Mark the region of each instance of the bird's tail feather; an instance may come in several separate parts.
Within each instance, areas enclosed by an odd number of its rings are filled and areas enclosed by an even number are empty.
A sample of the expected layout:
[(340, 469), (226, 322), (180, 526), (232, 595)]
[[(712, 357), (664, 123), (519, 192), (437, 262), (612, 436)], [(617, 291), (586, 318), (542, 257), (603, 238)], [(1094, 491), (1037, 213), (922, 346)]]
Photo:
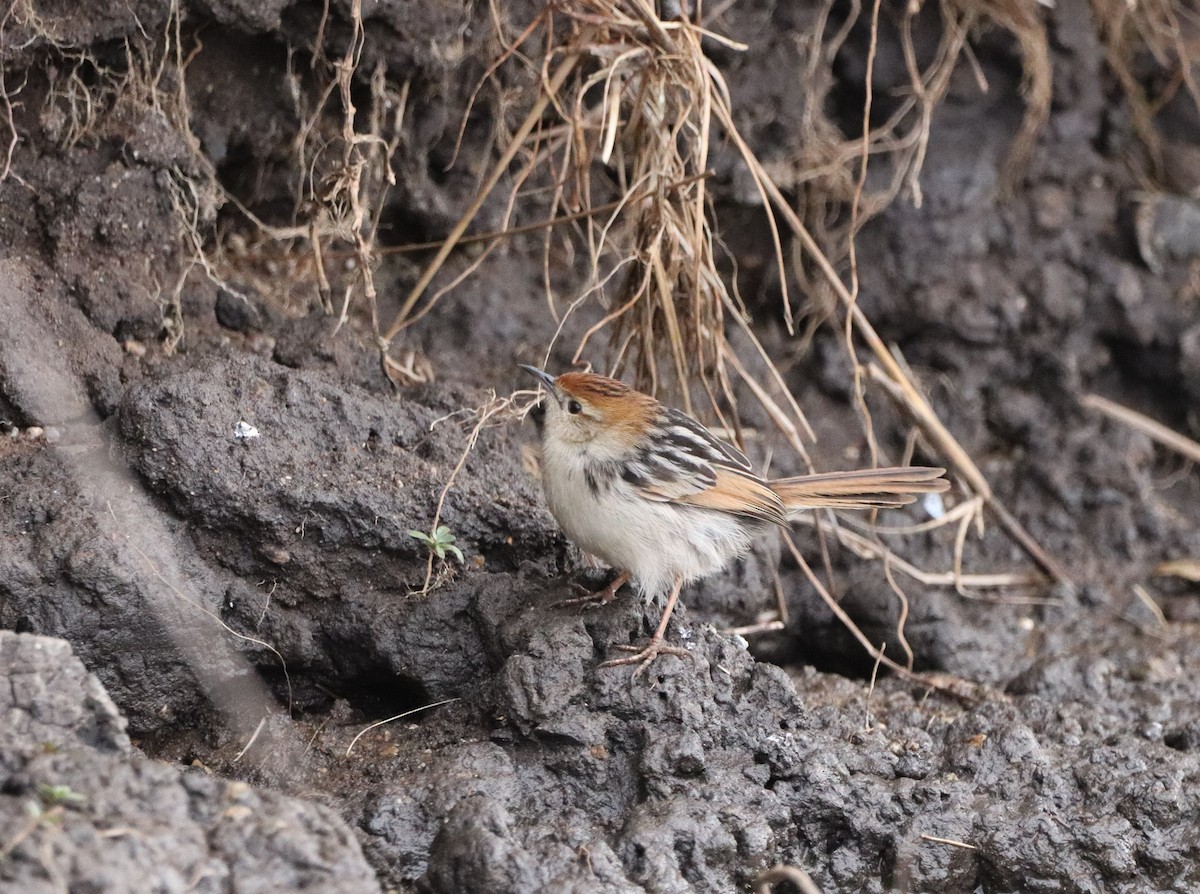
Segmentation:
[(913, 466), (885, 468), (846, 472), (821, 473), (771, 481), (770, 486), (781, 499), (788, 514), (794, 514), (811, 509), (863, 509), (897, 507), (912, 503), (918, 495), (945, 491), (950, 483), (943, 477), (945, 469)]

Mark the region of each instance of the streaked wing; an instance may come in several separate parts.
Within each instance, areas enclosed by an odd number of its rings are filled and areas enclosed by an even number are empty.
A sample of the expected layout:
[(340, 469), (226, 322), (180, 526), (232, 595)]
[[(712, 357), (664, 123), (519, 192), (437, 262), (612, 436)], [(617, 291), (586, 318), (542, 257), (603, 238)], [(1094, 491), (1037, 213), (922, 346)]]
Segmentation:
[(660, 418), (657, 439), (644, 444), (633, 460), (625, 465), (621, 476), (649, 500), (695, 506), (763, 520), (782, 525), (787, 524), (782, 502), (772, 489), (752, 473), (750, 462), (741, 452), (719, 440), (698, 423), (676, 410), (666, 409)]
[(668, 444), (689, 450), (694, 454), (719, 466), (725, 465), (748, 472), (752, 471), (752, 466), (747, 457), (734, 447), (716, 437), (703, 426), (683, 413), (673, 408), (665, 408), (660, 418), (660, 423)]
[(718, 469), (716, 473), (716, 485), (673, 501), (678, 503), (727, 512), (737, 515), (754, 518), (786, 527), (788, 523), (782, 502), (777, 494), (761, 480), (748, 473), (741, 473), (728, 469)]

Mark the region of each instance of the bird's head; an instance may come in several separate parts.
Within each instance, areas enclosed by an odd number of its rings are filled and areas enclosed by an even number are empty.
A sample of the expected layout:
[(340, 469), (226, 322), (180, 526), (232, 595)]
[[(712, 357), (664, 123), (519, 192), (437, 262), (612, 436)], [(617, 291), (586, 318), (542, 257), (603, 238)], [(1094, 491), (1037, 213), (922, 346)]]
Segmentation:
[(542, 414), (540, 427), (544, 441), (575, 445), (596, 455), (617, 456), (637, 443), (650, 428), (658, 407), (657, 401), (615, 379), (591, 373), (570, 372), (554, 377), (534, 366), (521, 366), (538, 379), (549, 394), (540, 407)]

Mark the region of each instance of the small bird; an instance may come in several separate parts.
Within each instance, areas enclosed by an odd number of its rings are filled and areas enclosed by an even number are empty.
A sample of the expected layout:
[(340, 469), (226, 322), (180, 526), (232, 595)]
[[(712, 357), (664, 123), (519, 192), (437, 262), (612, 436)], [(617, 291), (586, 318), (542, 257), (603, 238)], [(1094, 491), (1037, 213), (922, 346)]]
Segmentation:
[(663, 637), (683, 585), (718, 572), (747, 552), (755, 538), (772, 524), (785, 527), (803, 510), (893, 507), (911, 503), (918, 494), (941, 492), (949, 486), (941, 468), (903, 467), (816, 474), (768, 481), (755, 474), (747, 457), (688, 416), (615, 379), (591, 373), (567, 372), (556, 378), (536, 367), (521, 365), (544, 385), (549, 395), (536, 416), (542, 443), (541, 481), (550, 510), (570, 540), (619, 571), (611, 584), (584, 600), (608, 603), (630, 579), (647, 599), (667, 594), (666, 606), (656, 630), (646, 647), (615, 646), (636, 654), (603, 662), (602, 667), (636, 664), (635, 678), (661, 654), (689, 655), (685, 650), (666, 645)]

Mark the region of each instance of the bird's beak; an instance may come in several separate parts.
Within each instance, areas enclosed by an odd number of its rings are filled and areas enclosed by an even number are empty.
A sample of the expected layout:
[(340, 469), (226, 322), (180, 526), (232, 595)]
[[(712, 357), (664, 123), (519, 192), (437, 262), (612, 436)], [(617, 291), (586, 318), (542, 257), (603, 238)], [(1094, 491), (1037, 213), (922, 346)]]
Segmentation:
[(529, 365), (521, 364), (520, 367), (539, 379), (546, 387), (552, 396), (556, 396), (555, 387), (555, 378), (539, 368)]

